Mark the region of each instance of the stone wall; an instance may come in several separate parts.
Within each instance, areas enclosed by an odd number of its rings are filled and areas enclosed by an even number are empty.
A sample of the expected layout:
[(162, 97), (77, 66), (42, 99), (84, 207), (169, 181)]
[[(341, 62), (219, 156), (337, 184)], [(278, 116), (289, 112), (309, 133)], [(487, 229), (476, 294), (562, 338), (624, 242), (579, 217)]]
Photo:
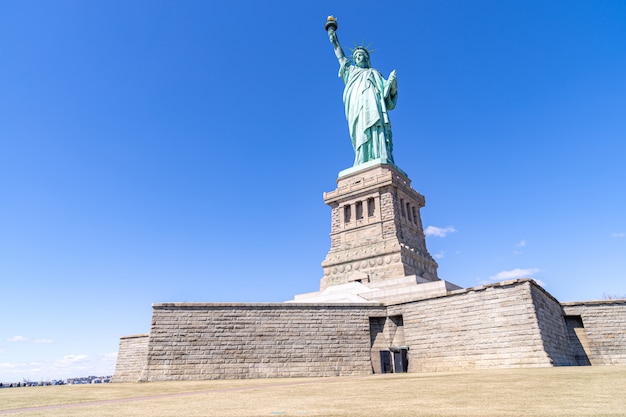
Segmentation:
[[(579, 302), (562, 303), (566, 315), (573, 319), (580, 317), (580, 324), (571, 327), (572, 336), (585, 352), (591, 365), (603, 365), (626, 364), (626, 300), (614, 300)], [(579, 320), (570, 320), (574, 323)]]
[(626, 300), (571, 303), (560, 303), (533, 281), (526, 279), (457, 290), (441, 296), (384, 306), (376, 303), (331, 304), (309, 303), (231, 304), (197, 303), (167, 303), (153, 305), (151, 334), (121, 337), (114, 382), (173, 380), (191, 380), (310, 376), (359, 375), (382, 372), (381, 352), (408, 351), (408, 372), (424, 372), (484, 368), (539, 367), (570, 365), (599, 365), (626, 364)]
[(119, 345), (118, 356), (114, 375), (113, 382), (137, 382), (146, 364), (147, 360), (149, 337), (148, 333), (121, 337)]
[(385, 308), (378, 304), (324, 304), (291, 304), (279, 303), (259, 304), (165, 303), (153, 305), (153, 312), (147, 365), (141, 376), (141, 381), (226, 379), (280, 377), (350, 375), (372, 374), (370, 355), (370, 316), (385, 316)]
[(577, 365), (576, 358), (568, 337), (568, 330), (565, 322), (563, 309), (559, 302), (541, 287), (533, 284), (530, 288), (537, 317), (537, 321), (546, 353), (554, 366), (566, 366)]
[[(552, 366), (552, 359), (546, 351), (533, 298), (535, 283), (529, 280), (517, 280), (456, 291), (446, 296), (388, 307), (388, 315), (403, 315), (405, 344), (410, 346), (408, 372), (440, 371), (482, 368), (535, 367)], [(558, 339), (559, 326), (554, 331), (548, 331), (552, 338)], [(554, 356), (559, 345), (552, 342), (550, 355)], [(551, 313), (541, 312), (540, 317), (551, 317)], [(558, 308), (558, 302), (555, 306), (549, 307), (555, 312)], [(563, 326), (563, 338), (567, 337)], [(549, 329), (553, 325), (545, 324)]]

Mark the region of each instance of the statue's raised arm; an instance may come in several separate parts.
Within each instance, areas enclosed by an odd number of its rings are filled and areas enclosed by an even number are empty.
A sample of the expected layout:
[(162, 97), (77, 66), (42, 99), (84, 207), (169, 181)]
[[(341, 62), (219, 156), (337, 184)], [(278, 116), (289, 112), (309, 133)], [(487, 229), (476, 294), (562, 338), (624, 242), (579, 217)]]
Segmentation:
[(327, 31), (330, 41), (333, 46), (335, 54), (341, 66), (345, 65), (348, 61), (340, 44), (336, 33), (337, 25), (336, 20), (331, 16), (329, 16), (326, 26)]
[(388, 115), (388, 110), (395, 108), (397, 97), (397, 89), (396, 70), (392, 71), (387, 81), (379, 72), (371, 67), (370, 60), (370, 53), (365, 46), (358, 46), (353, 50), (352, 62), (346, 57), (337, 37), (336, 31), (338, 27), (337, 21), (333, 16), (329, 16), (325, 26), (336, 56), (340, 65), (339, 76), (343, 79), (345, 86), (343, 97), (346, 117), (355, 154), (354, 166), (371, 161), (378, 161), (382, 163), (394, 164), (392, 153), (393, 146), (392, 142), (391, 125)]

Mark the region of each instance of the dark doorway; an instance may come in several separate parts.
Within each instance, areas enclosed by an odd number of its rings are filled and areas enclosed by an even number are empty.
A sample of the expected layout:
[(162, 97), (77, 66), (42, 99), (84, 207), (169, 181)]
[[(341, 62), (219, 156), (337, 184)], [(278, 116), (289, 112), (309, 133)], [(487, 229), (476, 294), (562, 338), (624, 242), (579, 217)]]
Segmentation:
[(392, 373), (393, 371), (391, 363), (391, 352), (387, 350), (380, 351), (380, 353), (381, 373)]
[(408, 357), (406, 349), (400, 349), (393, 352), (394, 370), (395, 373), (402, 373), (408, 371)]

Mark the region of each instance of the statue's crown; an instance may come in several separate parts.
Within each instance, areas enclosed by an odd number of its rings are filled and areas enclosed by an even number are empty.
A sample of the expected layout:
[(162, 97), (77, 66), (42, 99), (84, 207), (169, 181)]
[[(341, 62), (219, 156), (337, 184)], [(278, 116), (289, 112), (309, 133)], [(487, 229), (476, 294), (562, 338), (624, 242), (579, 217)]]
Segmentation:
[(367, 55), (368, 59), (373, 51), (374, 53), (374, 50), (369, 49), (369, 48), (371, 44), (366, 46), (362, 44), (360, 45), (355, 45), (355, 47), (350, 49), (353, 55), (358, 51), (364, 52)]
[(365, 52), (364, 53), (368, 56), (369, 56), (369, 52), (366, 48), (362, 47), (357, 47), (352, 50), (353, 54), (359, 51)]

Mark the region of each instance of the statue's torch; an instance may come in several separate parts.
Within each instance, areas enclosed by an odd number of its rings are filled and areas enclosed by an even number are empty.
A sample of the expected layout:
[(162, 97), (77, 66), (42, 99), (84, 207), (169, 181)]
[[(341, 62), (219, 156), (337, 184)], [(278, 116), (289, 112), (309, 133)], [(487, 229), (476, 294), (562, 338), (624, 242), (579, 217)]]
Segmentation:
[(328, 16), (325, 26), (326, 31), (330, 33), (336, 31), (338, 27), (337, 20), (334, 16), (330, 15), (332, 16)]

